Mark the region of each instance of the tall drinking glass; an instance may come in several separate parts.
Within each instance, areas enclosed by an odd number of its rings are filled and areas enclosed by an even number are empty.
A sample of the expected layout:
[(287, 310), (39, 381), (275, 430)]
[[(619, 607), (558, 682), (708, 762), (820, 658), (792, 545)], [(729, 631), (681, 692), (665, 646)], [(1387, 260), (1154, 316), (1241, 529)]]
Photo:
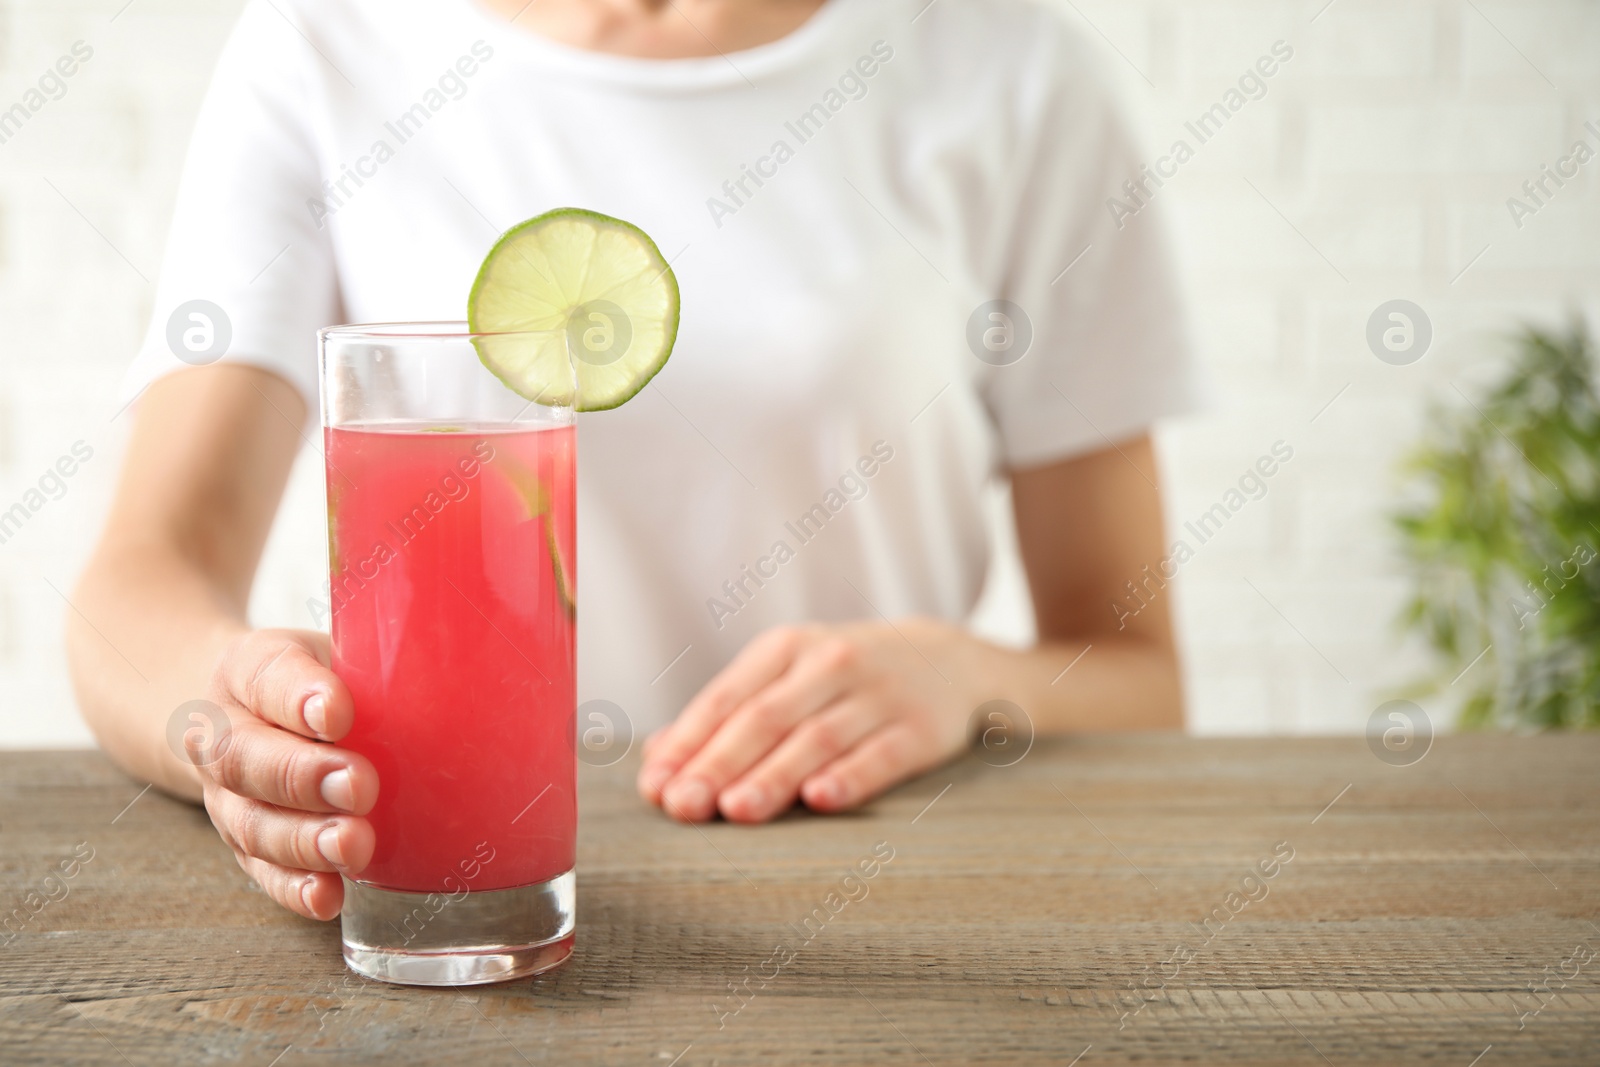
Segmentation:
[(332, 667), (354, 696), (355, 726), (340, 744), (371, 759), (379, 775), (379, 796), (370, 816), (377, 843), (371, 865), (344, 882), (343, 953), (349, 968), (372, 978), (413, 985), (466, 985), (509, 980), (555, 967), (571, 954), (574, 939), (575, 763), (575, 501), (573, 380), (551, 383), (535, 403), (511, 391), (479, 361), (483, 346), (566, 346), (566, 332), (472, 335), (462, 322), (335, 327), (319, 333), (328, 508)]

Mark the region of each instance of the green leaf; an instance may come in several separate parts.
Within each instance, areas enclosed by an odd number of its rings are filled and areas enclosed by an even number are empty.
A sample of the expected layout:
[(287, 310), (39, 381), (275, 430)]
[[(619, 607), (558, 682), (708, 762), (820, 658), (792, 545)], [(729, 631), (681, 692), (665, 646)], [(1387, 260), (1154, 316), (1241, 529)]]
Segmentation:
[(1430, 412), (1425, 439), (1398, 464), (1409, 504), (1390, 516), (1414, 589), (1399, 618), (1402, 628), (1425, 636), (1438, 660), (1438, 678), (1426, 685), (1439, 692), (1488, 647), (1493, 649), (1474, 670), (1479, 684), (1460, 708), (1462, 726), (1542, 729), (1600, 726), (1600, 517), (1600, 401), (1593, 346), (1583, 321), (1575, 319), (1562, 333), (1526, 326), (1511, 341), (1511, 359), (1501, 380), (1473, 403), (1456, 409), (1437, 407)]

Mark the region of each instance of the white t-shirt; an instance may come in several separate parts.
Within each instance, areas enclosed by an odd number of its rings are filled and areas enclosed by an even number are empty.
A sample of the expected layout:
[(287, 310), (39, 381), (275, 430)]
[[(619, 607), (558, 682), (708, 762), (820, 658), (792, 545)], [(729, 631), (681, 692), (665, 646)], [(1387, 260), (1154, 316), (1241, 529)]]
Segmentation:
[[(1156, 202), (1119, 228), (1106, 205), (1142, 162), (1092, 50), (1052, 13), (1026, 0), (829, 0), (803, 27), (775, 43), (725, 56), (667, 61), (608, 56), (561, 46), (495, 19), (468, 0), (251, 0), (223, 54), (189, 150), (149, 337), (129, 373), (128, 393), (185, 364), (168, 344), (168, 317), (189, 300), (220, 306), (231, 327), (225, 359), (267, 367), (296, 384), (316, 412), (316, 329), (333, 323), (460, 319), (477, 266), (501, 229), (560, 205), (591, 208), (639, 224), (669, 257), (681, 286), (681, 326), (672, 360), (642, 393), (618, 410), (579, 417), (579, 697), (618, 703), (642, 732), (666, 721), (752, 636), (775, 623), (921, 614), (962, 621), (976, 603), (990, 554), (980, 491), (997, 474), (1103, 448), (1193, 404), (1194, 382)], [(982, 305), (1000, 298), (1023, 310), (995, 317)]]

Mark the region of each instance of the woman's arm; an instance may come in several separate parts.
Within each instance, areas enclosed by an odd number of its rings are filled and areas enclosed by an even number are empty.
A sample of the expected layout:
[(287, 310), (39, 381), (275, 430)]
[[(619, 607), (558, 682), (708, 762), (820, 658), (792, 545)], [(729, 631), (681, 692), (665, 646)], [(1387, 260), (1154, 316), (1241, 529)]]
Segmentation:
[(1022, 653), (978, 643), (979, 669), (1002, 684), (998, 696), (1024, 707), (1042, 733), (1182, 728), (1183, 720), (1181, 681), (1171, 624), (1170, 591), (1159, 570), (1164, 528), (1157, 470), (1151, 440), (1146, 436), (1072, 460), (1012, 474), (1013, 503), (1019, 546), (1032, 595), (1039, 645)]
[[(250, 586), (298, 446), (305, 405), (293, 387), (273, 374), (247, 367), (222, 364), (178, 372), (154, 382), (139, 403), (124, 469), (104, 534), (74, 595), (66, 640), (81, 710), (109, 755), (131, 773), (185, 799), (201, 799), (243, 867), (275, 900), (306, 916), (325, 918), (337, 914), (343, 893), (334, 869), (359, 870), (370, 858), (373, 834), (363, 815), (376, 799), (377, 775), (366, 759), (325, 744), (346, 734), (354, 716), (348, 692), (328, 668), (327, 635), (303, 631), (252, 631), (245, 617)], [(168, 728), (179, 706), (199, 698), (215, 703), (226, 721), (200, 752), (175, 742), (190, 723)]]
[(221, 365), (175, 373), (153, 383), (134, 409), (135, 422), (117, 492), (102, 537), (77, 588), (67, 633), (67, 646), (81, 710), (108, 753), (133, 774), (179, 796), (198, 801), (202, 789), (194, 766), (170, 750), (165, 738), (168, 718), (180, 704), (204, 696), (221, 651), (248, 628), (245, 616), (250, 585), (299, 443), (295, 428), (305, 406), (293, 388), (275, 376), (249, 368)]
[(1112, 604), (1158, 569), (1163, 529), (1153, 452), (1148, 436), (1080, 458), (1013, 474), (1013, 493), (1020, 546), (1034, 600), (1039, 642), (1025, 652), (1000, 648), (945, 622), (923, 619), (778, 628), (755, 639), (689, 703), (676, 722), (647, 742), (639, 792), (677, 818), (696, 821), (720, 812), (736, 821), (761, 822), (786, 810), (799, 797), (818, 811), (846, 810), (960, 753), (973, 740), (979, 706), (997, 698), (1019, 705), (1041, 733), (1173, 728), (1182, 726), (1181, 687), (1166, 594), (1151, 580), (1142, 609), (1118, 612)]

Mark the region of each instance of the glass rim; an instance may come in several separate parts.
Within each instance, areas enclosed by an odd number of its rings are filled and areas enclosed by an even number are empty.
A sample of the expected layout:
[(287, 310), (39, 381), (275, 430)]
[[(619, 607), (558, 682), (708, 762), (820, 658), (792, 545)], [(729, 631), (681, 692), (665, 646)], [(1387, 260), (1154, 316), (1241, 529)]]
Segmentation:
[(321, 328), (316, 332), (320, 341), (351, 341), (374, 340), (403, 341), (469, 341), (476, 338), (542, 337), (566, 332), (563, 327), (539, 330), (495, 331), (472, 331), (465, 320), (430, 320), (410, 322), (385, 322), (344, 324)]

